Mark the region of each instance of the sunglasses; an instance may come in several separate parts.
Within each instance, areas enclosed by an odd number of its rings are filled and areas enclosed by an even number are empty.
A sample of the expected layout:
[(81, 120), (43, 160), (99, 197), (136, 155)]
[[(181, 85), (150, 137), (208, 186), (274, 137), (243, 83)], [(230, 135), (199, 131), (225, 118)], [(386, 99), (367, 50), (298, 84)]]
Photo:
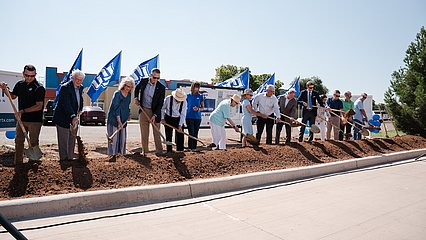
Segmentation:
[(154, 79), (159, 80), (161, 78), (159, 77), (151, 77)]
[(36, 76), (37, 75), (32, 75), (24, 74), (24, 77), (31, 78)]

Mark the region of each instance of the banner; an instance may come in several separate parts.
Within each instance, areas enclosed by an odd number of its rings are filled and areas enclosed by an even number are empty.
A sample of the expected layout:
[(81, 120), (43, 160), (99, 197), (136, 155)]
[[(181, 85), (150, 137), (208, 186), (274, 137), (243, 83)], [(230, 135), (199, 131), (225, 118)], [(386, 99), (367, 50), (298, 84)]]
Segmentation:
[(146, 61), (145, 61), (138, 65), (138, 66), (130, 76), (131, 77), (132, 77), (135, 82), (135, 86), (136, 85), (139, 83), (140, 79), (147, 78), (149, 77), (149, 73), (150, 74), (152, 69), (157, 68), (158, 68), (158, 63), (159, 55), (156, 56)]
[(56, 105), (57, 101), (57, 96), (58, 96), (61, 85), (62, 85), (70, 81), (71, 80), (72, 72), (75, 70), (82, 70), (82, 53), (83, 49), (82, 48), (78, 56), (74, 62), (71, 68), (66, 75), (64, 75), (62, 80), (56, 89), (56, 93), (55, 98), (53, 104)]
[(242, 88), (246, 89), (249, 88), (249, 75), (250, 71), (247, 69), (241, 73), (231, 78), (220, 83), (216, 83), (215, 86), (228, 87), (238, 88)]
[(92, 103), (96, 101), (101, 93), (107, 88), (109, 84), (119, 80), (120, 79), (121, 57), (121, 50), (115, 57), (106, 64), (94, 79), (91, 84), (87, 92), (87, 93), (90, 97)]
[(295, 95), (296, 98), (299, 97), (300, 93), (300, 83), (299, 85), (300, 75), (293, 84), (287, 89), (285, 89), (282, 93), (282, 95), (286, 93), (289, 89), (294, 88), (296, 90)]
[(273, 73), (270, 78), (265, 81), (253, 94), (253, 97), (259, 94), (266, 92), (266, 89), (267, 85), (274, 85), (275, 87), (275, 73)]

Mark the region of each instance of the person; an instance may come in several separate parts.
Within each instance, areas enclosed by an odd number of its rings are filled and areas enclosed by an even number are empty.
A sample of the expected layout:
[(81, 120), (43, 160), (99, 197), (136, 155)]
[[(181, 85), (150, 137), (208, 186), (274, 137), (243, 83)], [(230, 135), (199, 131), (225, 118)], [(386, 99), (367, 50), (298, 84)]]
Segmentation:
[[(187, 96), (187, 103), (186, 124), (188, 131), (189, 135), (194, 136), (192, 137), (198, 138), (198, 134), (200, 127), (202, 119), (201, 115), (201, 111), (203, 111), (204, 107), (204, 99), (203, 95), (199, 93), (201, 85), (199, 82), (193, 82), (191, 85), (191, 92)], [(196, 151), (197, 145), (197, 140), (190, 138), (188, 138), (188, 148), (192, 151)]]
[[(318, 92), (314, 90), (314, 84), (311, 80), (306, 83), (306, 89), (301, 92), (299, 97), (298, 100), (298, 104), (303, 106), (302, 107), (302, 123), (306, 124), (309, 120), (310, 125), (315, 124), (315, 120), (317, 115), (317, 108), (312, 107), (318, 103), (320, 107), (324, 107), (324, 103), (320, 100), (319, 94)], [(305, 130), (305, 126), (301, 126), (299, 136), (299, 142), (302, 142)], [(308, 142), (311, 142), (313, 139), (313, 132), (310, 131), (309, 134)]]
[[(186, 94), (181, 87), (173, 91), (171, 95), (165, 97), (162, 109), (161, 110), (161, 121), (163, 124), (166, 123), (180, 130), (178, 131), (175, 130), (175, 135), (176, 151), (184, 151), (184, 136), (182, 130), (186, 116), (187, 109)], [(172, 142), (173, 130), (170, 126), (165, 126), (166, 141)], [(172, 146), (167, 144), (167, 151), (168, 153), (172, 152)]]
[(344, 94), (343, 106), (343, 110), (345, 114), (346, 120), (348, 122), (344, 123), (342, 120), (340, 127), (341, 131), (339, 133), (339, 140), (343, 140), (345, 137), (345, 140), (349, 140), (350, 138), (351, 133), (352, 129), (352, 125), (351, 124), (353, 121), (352, 115), (348, 116), (346, 116), (348, 112), (349, 111), (354, 109), (354, 103), (351, 99), (352, 96), (350, 91), (346, 91)]
[(360, 97), (355, 101), (354, 106), (355, 115), (353, 117), (355, 126), (354, 129), (354, 134), (353, 136), (354, 140), (359, 140), (361, 139), (361, 135), (360, 131), (365, 122), (368, 122), (368, 120), (364, 107), (363, 103), (367, 98), (368, 95), (366, 93), (362, 93)]
[(246, 147), (247, 145), (247, 135), (249, 135), (253, 136), (252, 117), (253, 115), (258, 116), (258, 117), (262, 115), (253, 110), (250, 100), (251, 100), (253, 95), (253, 91), (250, 89), (245, 89), (241, 97), (242, 97), (242, 110), (243, 114), (242, 119), (242, 131), (245, 136), (243, 136), (242, 141), (242, 147)]
[(327, 104), (326, 111), (330, 112), (329, 124), (327, 124), (327, 132), (326, 136), (327, 140), (331, 140), (331, 132), (333, 129), (333, 139), (335, 140), (339, 140), (340, 122), (341, 115), (343, 107), (343, 103), (340, 99), (340, 92), (339, 90), (335, 90), (332, 97), (327, 99)]
[[(8, 88), (7, 83), (1, 81), (0, 86), (3, 91), (9, 91), (10, 94), (12, 99), (18, 98), (18, 111), (15, 116), (20, 118), (25, 129), (28, 133), (32, 148), (39, 145), (39, 139), (42, 123), (45, 93), (45, 89), (35, 78), (37, 74), (35, 66), (29, 64), (24, 66), (23, 75), (23, 80), (17, 82), (14, 87), (11, 93)], [(17, 123), (16, 127), (15, 148), (15, 152), (14, 161), (15, 165), (19, 165), (23, 164), (23, 158), (25, 137), (20, 125)], [(31, 162), (37, 159), (30, 159)]]
[(79, 123), (79, 114), (81, 113), (83, 106), (83, 87), (81, 86), (86, 74), (79, 70), (74, 70), (72, 73), (72, 80), (66, 83), (61, 86), (57, 98), (58, 100), (54, 110), (53, 122), (56, 126), (59, 152), (59, 157), (61, 166), (66, 166), (67, 161), (75, 160), (74, 152), (75, 148), (76, 137), (72, 130), (77, 128)]
[(289, 117), (286, 117), (281, 115), (281, 120), (284, 122), (278, 123), (277, 123), (276, 127), (276, 131), (275, 144), (279, 145), (281, 132), (284, 124), (285, 123), (286, 140), (285, 141), (286, 144), (290, 143), (291, 139), (291, 125), (295, 120), (297, 117), (297, 102), (295, 98), (295, 95), (296, 91), (294, 88), (290, 88), (285, 95), (281, 95), (278, 99), (280, 113)]
[(134, 88), (134, 81), (131, 77), (127, 77), (120, 81), (118, 89), (114, 93), (108, 112), (107, 125), (107, 133), (110, 137), (116, 130), (120, 131), (112, 138), (112, 142), (108, 142), (108, 153), (111, 162), (115, 162), (118, 154), (125, 155), (126, 153), (127, 124), (124, 123), (130, 120), (130, 114), (131, 92)]
[[(141, 134), (142, 153), (140, 154), (145, 155), (149, 150), (148, 146), (149, 140), (149, 129), (151, 123), (155, 125), (160, 130), (161, 112), (165, 96), (165, 86), (157, 81), (161, 80), (160, 79), (160, 71), (157, 67), (151, 70), (150, 77), (146, 79), (141, 79), (135, 88), (135, 104), (145, 111), (148, 117), (139, 109), (139, 122)], [(154, 129), (153, 128), (154, 143), (155, 141), (156, 154), (163, 154), (163, 149), (162, 142), (160, 136), (160, 132)]]
[[(330, 116), (330, 113), (326, 112), (325, 108), (318, 108), (317, 112), (316, 125), (318, 125), (320, 129), (320, 137), (321, 141), (324, 141), (326, 136), (326, 132), (327, 122)], [(322, 101), (324, 105), (326, 105), (327, 97), (328, 96), (324, 94), (320, 96), (320, 101)]]
[[(265, 93), (258, 94), (254, 99), (252, 103), (253, 106), (256, 111), (262, 113), (261, 117), (257, 117), (257, 129), (256, 138), (260, 143), (261, 136), (266, 124), (266, 144), (272, 144), (272, 133), (274, 122), (281, 122), (280, 116), (280, 112), (278, 102), (278, 100), (274, 94), (275, 93), (275, 89), (274, 85), (267, 85)], [(275, 118), (273, 117), (275, 113)]]
[(236, 132), (240, 132), (239, 128), (236, 126), (230, 117), (231, 115), (231, 107), (236, 107), (239, 103), (241, 99), (240, 95), (234, 94), (230, 99), (226, 99), (221, 102), (211, 114), (209, 118), (209, 124), (211, 128), (212, 140), (212, 145), (213, 149), (217, 150), (217, 149), (221, 150), (226, 149), (226, 135), (225, 126), (227, 120), (229, 124)]

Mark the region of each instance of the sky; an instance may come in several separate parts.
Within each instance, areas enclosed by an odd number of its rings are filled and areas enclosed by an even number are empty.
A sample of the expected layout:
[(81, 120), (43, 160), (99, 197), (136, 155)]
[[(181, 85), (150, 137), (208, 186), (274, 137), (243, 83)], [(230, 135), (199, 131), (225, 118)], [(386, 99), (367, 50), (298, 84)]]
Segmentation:
[(249, 0), (163, 0), (149, 1), (75, 0), (71, 1), (57, 0), (17, 1), (0, 0), (0, 70), (21, 72), (25, 64), (31, 63), (37, 67), (39, 76), (44, 76), (46, 66), (57, 67), (59, 72), (67, 72), (83, 47), (83, 71), (95, 74), (120, 51), (122, 51), (121, 75), (129, 75), (139, 63), (160, 54), (161, 77), (168, 79), (188, 79), (208, 82), (215, 76), (215, 68), (228, 64), (250, 68), (252, 74), (272, 73), (287, 86), (297, 76), (303, 78), (318, 76), (330, 92), (337, 88), (342, 92), (349, 90), (355, 95), (366, 91), (378, 102), (382, 102), (384, 93), (389, 86), (392, 72), (404, 66), (403, 60), (408, 46), (414, 40), (421, 27), (426, 25), (426, 0), (375, 1), (359, 0), (353, 1), (325, 0), (321, 1)]

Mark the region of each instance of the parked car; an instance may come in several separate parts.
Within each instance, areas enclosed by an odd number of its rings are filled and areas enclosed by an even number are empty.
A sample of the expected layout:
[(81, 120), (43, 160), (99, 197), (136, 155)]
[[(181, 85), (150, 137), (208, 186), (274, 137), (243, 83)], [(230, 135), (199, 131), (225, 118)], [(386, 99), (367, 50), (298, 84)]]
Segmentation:
[(53, 125), (53, 123), (54, 107), (55, 107), (53, 103), (55, 101), (51, 100), (48, 100), (45, 106), (43, 113), (43, 125), (49, 125), (49, 124)]
[(99, 107), (95, 106), (84, 106), (82, 110), (82, 112), (80, 116), (80, 124), (82, 125), (86, 125), (90, 123), (105, 125), (106, 119), (106, 115), (103, 109)]

